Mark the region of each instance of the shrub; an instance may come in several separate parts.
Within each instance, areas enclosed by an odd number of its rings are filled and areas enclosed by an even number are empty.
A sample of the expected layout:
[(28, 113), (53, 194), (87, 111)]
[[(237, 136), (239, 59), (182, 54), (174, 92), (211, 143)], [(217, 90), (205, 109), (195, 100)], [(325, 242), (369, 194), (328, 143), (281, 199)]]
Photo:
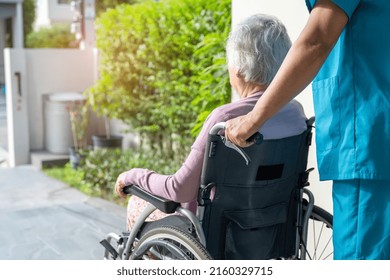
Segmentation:
[(102, 13), (109, 9), (115, 8), (117, 5), (124, 4), (133, 4), (139, 2), (141, 2), (141, 0), (98, 0), (96, 1), (95, 2), (96, 13), (98, 16)]
[[(166, 158), (180, 162), (188, 152), (191, 143), (206, 115), (214, 108), (229, 101), (230, 97), (230, 88), (226, 71), (224, 46), (227, 35), (230, 29), (230, 0), (211, 1), (207, 0), (184, 0), (180, 1), (167, 0), (158, 2), (150, 1), (133, 5), (121, 5), (102, 14), (97, 21), (97, 43), (100, 59), (100, 80), (86, 92), (90, 103), (98, 114), (122, 120), (143, 135), (142, 139)], [(197, 118), (199, 125), (194, 129)]]
[(84, 160), (77, 171), (82, 173), (82, 181), (84, 185), (89, 187), (83, 189), (87, 194), (102, 197), (106, 199), (113, 200), (118, 197), (114, 193), (114, 188), (116, 180), (119, 174), (132, 168), (138, 167), (143, 168), (148, 168), (164, 174), (170, 174), (175, 173), (179, 166), (171, 161), (165, 161), (160, 155), (150, 151), (149, 152), (133, 151), (122, 151), (118, 149), (100, 149), (92, 151), (87, 151), (84, 156)]
[(26, 38), (33, 30), (33, 26), (36, 16), (35, 12), (36, 6), (35, 0), (24, 0), (23, 3), (23, 24), (24, 36), (24, 40), (26, 43)]
[(85, 150), (82, 152), (83, 156), (83, 162), (76, 170), (69, 163), (62, 167), (58, 167), (46, 168), (42, 171), (47, 175), (63, 182), (75, 188), (88, 195), (102, 198), (116, 203), (123, 206), (127, 205), (127, 200), (124, 200), (115, 194), (114, 189), (116, 180), (119, 174), (132, 168), (138, 167), (151, 169), (163, 174), (173, 174), (179, 167), (174, 161), (165, 161), (160, 154), (149, 151), (145, 152), (137, 151), (121, 151), (118, 149), (100, 149), (96, 150)]
[(74, 35), (70, 33), (70, 29), (69, 25), (53, 25), (55, 26), (42, 28), (36, 32), (32, 32), (27, 36), (26, 41), (26, 47), (29, 48), (77, 48), (78, 44), (75, 40)]

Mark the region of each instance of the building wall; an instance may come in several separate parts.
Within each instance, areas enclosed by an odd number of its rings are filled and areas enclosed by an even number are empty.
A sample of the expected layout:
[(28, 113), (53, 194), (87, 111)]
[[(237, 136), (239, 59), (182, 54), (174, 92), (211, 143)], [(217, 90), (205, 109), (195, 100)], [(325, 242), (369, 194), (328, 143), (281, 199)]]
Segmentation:
[(49, 16), (50, 20), (52, 23), (57, 22), (69, 22), (69, 24), (72, 20), (73, 14), (70, 8), (70, 4), (65, 2), (64, 0), (62, 4), (57, 0), (48, 0), (49, 2)]
[[(307, 20), (309, 15), (304, 0), (232, 0), (232, 24), (233, 26), (245, 18), (253, 14), (260, 13), (270, 14), (276, 16), (284, 23), (293, 42), (297, 39)], [(309, 158), (308, 167), (314, 167), (315, 169), (310, 176), (310, 189), (314, 192), (316, 199), (316, 204), (319, 205), (332, 213), (331, 188), (331, 182), (320, 182), (317, 169), (315, 150), (316, 148), (313, 136), (313, 143), (311, 147)], [(308, 117), (314, 116), (313, 102), (312, 99), (311, 88), (309, 85), (296, 99), (301, 102)]]
[(58, 0), (37, 0), (36, 15), (35, 30), (39, 29), (40, 27), (49, 26), (56, 23), (71, 23), (73, 15), (70, 9), (70, 5), (66, 3), (61, 5)]
[(34, 25), (34, 29), (37, 30), (41, 27), (50, 25), (49, 15), (48, 13), (49, 9), (48, 4), (48, 0), (37, 0), (36, 3), (36, 17)]

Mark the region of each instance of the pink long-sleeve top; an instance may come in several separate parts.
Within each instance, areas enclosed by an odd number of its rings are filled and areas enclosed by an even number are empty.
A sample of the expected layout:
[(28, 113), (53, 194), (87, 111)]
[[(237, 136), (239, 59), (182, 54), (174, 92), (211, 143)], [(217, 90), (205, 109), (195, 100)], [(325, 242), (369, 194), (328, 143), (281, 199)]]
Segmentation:
[[(200, 133), (193, 144), (189, 155), (179, 170), (174, 175), (163, 175), (147, 169), (135, 168), (130, 170), (126, 173), (125, 180), (125, 184), (135, 184), (156, 195), (181, 203), (192, 202), (196, 199), (198, 190), (200, 183), (201, 173), (208, 132), (216, 123), (225, 121), (246, 114), (251, 111), (262, 94), (261, 91), (250, 96), (216, 108), (207, 118)], [(284, 107), (273, 117), (264, 124), (260, 131), (263, 135), (265, 139), (278, 139), (300, 134), (306, 130), (306, 117), (304, 113), (303, 108), (299, 102), (293, 100)]]

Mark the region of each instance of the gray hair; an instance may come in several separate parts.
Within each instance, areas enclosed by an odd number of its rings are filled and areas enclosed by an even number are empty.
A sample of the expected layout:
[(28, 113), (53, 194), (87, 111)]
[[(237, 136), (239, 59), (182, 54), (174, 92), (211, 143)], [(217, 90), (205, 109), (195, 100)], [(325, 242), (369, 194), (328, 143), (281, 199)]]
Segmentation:
[(271, 82), (283, 61), (291, 45), (291, 41), (288, 35), (285, 27), (282, 22), (275, 17), (262, 14), (258, 14), (248, 18), (241, 23), (230, 33), (226, 47), (228, 67), (235, 67), (246, 81), (268, 86)]

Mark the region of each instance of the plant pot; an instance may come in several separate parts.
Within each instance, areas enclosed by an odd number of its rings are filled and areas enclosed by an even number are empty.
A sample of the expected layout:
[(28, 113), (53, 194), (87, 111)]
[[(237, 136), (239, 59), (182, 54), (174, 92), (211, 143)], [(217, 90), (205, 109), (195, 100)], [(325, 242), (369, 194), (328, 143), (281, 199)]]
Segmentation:
[(111, 135), (108, 139), (106, 135), (92, 135), (92, 142), (94, 150), (101, 148), (122, 148), (122, 141), (123, 137), (118, 135)]
[(70, 147), (68, 148), (69, 154), (69, 158), (72, 168), (77, 169), (80, 164), (81, 160), (81, 156), (76, 150), (74, 147)]

